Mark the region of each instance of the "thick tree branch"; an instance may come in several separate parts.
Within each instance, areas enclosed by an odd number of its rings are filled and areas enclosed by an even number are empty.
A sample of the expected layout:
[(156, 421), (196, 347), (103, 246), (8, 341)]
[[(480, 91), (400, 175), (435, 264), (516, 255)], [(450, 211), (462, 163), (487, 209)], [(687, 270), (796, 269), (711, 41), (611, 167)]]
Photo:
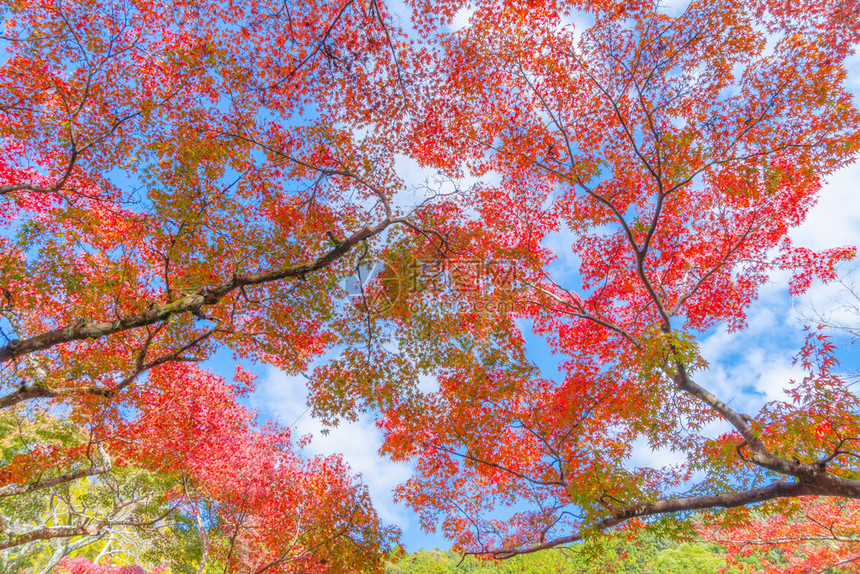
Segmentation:
[(100, 522), (93, 524), (54, 526), (46, 526), (35, 529), (19, 534), (10, 536), (6, 541), (0, 541), (0, 550), (4, 550), (36, 541), (43, 540), (49, 540), (59, 538), (69, 538), (77, 536), (97, 536), (105, 529), (106, 524)]
[[(780, 498), (789, 498), (812, 495), (827, 496), (842, 496), (827, 491), (819, 486), (800, 482), (776, 482), (765, 487), (734, 493), (729, 493), (696, 497), (682, 497), (654, 502), (640, 503), (617, 509), (613, 516), (602, 520), (586, 529), (588, 533), (606, 530), (633, 518), (659, 515), (663, 514), (705, 510), (713, 508), (730, 508), (754, 504)], [(536, 552), (583, 540), (587, 534), (585, 530), (569, 536), (560, 537), (532, 547), (515, 550), (494, 550), (482, 553), (500, 559)], [(858, 484), (853, 497), (860, 498), (860, 484)]]
[[(6, 533), (7, 539), (0, 541), (0, 551), (38, 541), (81, 536), (94, 537), (99, 537), (117, 527), (144, 527), (151, 526), (161, 521), (172, 512), (176, 510), (174, 506), (154, 519), (142, 521), (128, 518), (147, 500), (145, 498), (124, 504), (111, 516), (98, 520), (86, 518), (84, 523), (55, 526), (43, 526), (21, 533)], [(117, 514), (121, 514), (125, 518), (119, 518)]]
[(0, 363), (63, 344), (80, 340), (95, 339), (168, 320), (173, 315), (200, 312), (203, 307), (215, 305), (230, 293), (243, 287), (265, 284), (286, 279), (302, 279), (311, 273), (325, 268), (341, 258), (359, 243), (380, 233), (395, 223), (404, 223), (403, 218), (388, 218), (373, 227), (365, 227), (344, 240), (338, 245), (313, 261), (256, 273), (236, 274), (232, 279), (214, 287), (205, 288), (169, 303), (156, 305), (144, 312), (123, 317), (110, 321), (89, 322), (81, 320), (74, 324), (21, 340), (11, 341), (0, 349)]
[(112, 467), (112, 462), (110, 457), (104, 448), (103, 443), (97, 443), (100, 460), (91, 460), (90, 468), (65, 473), (52, 478), (36, 481), (31, 483), (18, 485), (14, 484), (7, 485), (0, 488), (0, 499), (7, 497), (29, 493), (49, 488), (83, 478), (100, 475), (110, 471)]
[(149, 345), (154, 336), (154, 332), (149, 334), (146, 342), (137, 357), (133, 371), (113, 387), (98, 386), (61, 388), (51, 388), (45, 385), (43, 381), (33, 385), (23, 385), (16, 390), (0, 398), (0, 409), (8, 408), (25, 401), (40, 398), (53, 398), (66, 397), (78, 394), (89, 394), (109, 398), (114, 396), (134, 382), (140, 375), (159, 365), (174, 361), (193, 360), (183, 356), (185, 352), (197, 346), (218, 330), (212, 329), (190, 340), (178, 348), (149, 362), (144, 362)]
[(747, 416), (734, 410), (709, 391), (694, 382), (688, 377), (684, 365), (679, 362), (674, 380), (678, 389), (690, 394), (705, 404), (724, 418), (741, 434), (750, 450), (747, 460), (763, 468), (788, 476), (795, 477), (805, 484), (815, 485), (823, 490), (823, 494), (830, 496), (840, 496), (848, 498), (860, 498), (860, 480), (847, 479), (834, 475), (826, 470), (826, 465), (818, 463), (804, 463), (797, 460), (787, 460), (773, 454), (766, 446), (752, 425), (752, 420)]

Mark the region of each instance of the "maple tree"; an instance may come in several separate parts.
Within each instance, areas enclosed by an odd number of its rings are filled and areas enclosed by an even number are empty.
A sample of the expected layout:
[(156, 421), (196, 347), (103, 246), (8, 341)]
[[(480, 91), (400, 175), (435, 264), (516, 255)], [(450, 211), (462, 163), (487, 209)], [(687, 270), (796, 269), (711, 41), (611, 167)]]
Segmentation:
[[(718, 323), (741, 331), (750, 304), (771, 271), (792, 270), (795, 293), (833, 275), (852, 247), (818, 253), (792, 246), (786, 233), (802, 221), (827, 175), (850, 162), (858, 149), (858, 112), (844, 87), (845, 61), (860, 33), (850, 2), (694, 2), (676, 18), (647, 1), (411, 2), (414, 39), (409, 40), (381, 2), (92, 2), (26, 0), (4, 6), (6, 59), (0, 69), (0, 260), (3, 462), (0, 471), (2, 551), (48, 553), (47, 569), (91, 541), (88, 553), (61, 563), (68, 571), (109, 570), (107, 540), (131, 529), (135, 546), (169, 549), (145, 560), (146, 566), (256, 572), (378, 570), (395, 533), (379, 524), (365, 492), (338, 457), (302, 459), (284, 428), (258, 426), (236, 397), (249, 390), (253, 379), (241, 369), (229, 384), (198, 365), (220, 349), (297, 374), (330, 348), (340, 356), (316, 368), (311, 382), (315, 411), (332, 423), (371, 408), (386, 434), (386, 454), (416, 461), (417, 475), (398, 492), (431, 529), (438, 520), (462, 549), (503, 557), (569, 543), (602, 530), (651, 522), (676, 531), (684, 525), (655, 517), (741, 506), (726, 519), (743, 520), (743, 507), (767, 503), (762, 511), (803, 517), (796, 504), (824, 504), (860, 496), (853, 442), (858, 438), (857, 396), (839, 373), (828, 338), (812, 334), (799, 359), (809, 376), (789, 386), (788, 401), (769, 404), (753, 417), (737, 411), (697, 382), (708, 366), (695, 341)], [(395, 166), (400, 153), (455, 180), (468, 173), (481, 182), (448, 196), (419, 187), (414, 201)], [(635, 441), (686, 453), (686, 465), (634, 468), (628, 460)], [(524, 332), (530, 330), (563, 357), (561, 378), (547, 378), (529, 359)], [(386, 263), (385, 271), (345, 304), (341, 281), (373, 260)], [(576, 273), (559, 276), (547, 240), (569, 237)], [(452, 17), (470, 8), (469, 26), (452, 31)], [(418, 388), (429, 377), (440, 385), (433, 393)]]
[[(860, 146), (858, 112), (845, 86), (845, 60), (860, 37), (853, 3), (693, 2), (675, 17), (652, 1), (414, 2), (416, 25), (433, 54), (437, 75), (434, 95), (412, 123), (412, 155), (424, 164), (479, 178), (462, 201), (439, 206), (426, 222), (440, 234), (434, 244), (404, 233), (383, 253), (390, 267), (342, 317), (342, 356), (316, 370), (313, 397), (317, 412), (333, 424), (367, 409), (378, 410), (390, 457), (416, 460), (417, 473), (398, 493), (430, 529), (437, 524), (462, 550), (502, 558), (575, 542), (611, 528), (635, 528), (646, 523), (662, 532), (689, 533), (691, 512), (707, 523), (722, 515), (726, 529), (742, 524), (773, 541), (780, 524), (750, 527), (749, 506), (765, 514), (785, 514), (792, 529), (843, 549), (818, 553), (820, 567), (830, 558), (855, 569), (858, 541), (850, 501), (860, 497), (858, 395), (836, 364), (834, 346), (815, 330), (797, 359), (807, 375), (786, 384), (786, 397), (748, 415), (708, 389), (708, 359), (697, 344), (715, 327), (741, 332), (759, 289), (775, 271), (790, 271), (792, 295), (835, 277), (837, 263), (855, 256), (851, 245), (817, 253), (791, 244), (787, 231), (802, 222), (828, 174), (853, 161)], [(542, 338), (559, 359), (560, 376), (545, 375), (532, 361), (527, 342)], [(636, 443), (685, 455), (682, 464), (643, 463), (630, 458)], [(814, 535), (827, 524), (808, 522), (822, 508), (831, 509), (836, 536)], [(438, 390), (421, 393), (419, 383), (436, 379)], [(452, 31), (450, 22), (466, 14), (469, 25)]]
[(752, 572), (766, 572), (785, 573), (825, 571), (832, 568), (848, 571), (856, 571), (856, 564), (860, 557), (857, 542), (857, 501), (824, 502), (813, 500), (803, 500), (796, 504), (783, 508), (781, 513), (754, 521), (755, 530), (735, 525), (709, 528), (702, 533), (708, 539), (720, 544), (729, 550), (731, 560), (737, 564), (744, 557), (754, 556), (760, 564), (755, 568), (747, 568)]
[(326, 327), (340, 278), (353, 267), (358, 246), (407, 220), (390, 201), (403, 186), (392, 170), (386, 130), (367, 128), (360, 138), (352, 132), (373, 120), (387, 129), (402, 113), (403, 90), (419, 70), (401, 60), (405, 42), (378, 3), (88, 2), (38, 0), (5, 4), (0, 106), (0, 301), (3, 455), (0, 471), (0, 549), (5, 566), (49, 571), (71, 552), (79, 556), (65, 565), (75, 571), (120, 554), (180, 570), (249, 572), (378, 570), (397, 532), (380, 524), (365, 490), (338, 456), (301, 458), (286, 429), (256, 424), (252, 414), (235, 401), (253, 382), (243, 371), (229, 384), (196, 365), (224, 347), (241, 359), (264, 362), (298, 373), (334, 338)]

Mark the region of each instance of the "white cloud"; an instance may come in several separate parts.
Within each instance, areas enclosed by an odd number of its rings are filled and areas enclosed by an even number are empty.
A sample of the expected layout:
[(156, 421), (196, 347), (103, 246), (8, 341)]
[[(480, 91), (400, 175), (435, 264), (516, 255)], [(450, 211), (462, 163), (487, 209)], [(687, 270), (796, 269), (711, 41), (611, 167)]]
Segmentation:
[(354, 423), (343, 423), (326, 435), (322, 435), (323, 425), (311, 416), (307, 404), (307, 389), (304, 378), (290, 375), (269, 367), (257, 382), (257, 389), (250, 401), (260, 412), (284, 425), (290, 425), (295, 439), (307, 435), (312, 435), (312, 440), (305, 450), (310, 454), (341, 454), (355, 473), (359, 473), (371, 496), (374, 506), (383, 522), (406, 527), (411, 519), (405, 508), (395, 505), (392, 497), (393, 489), (411, 476), (413, 468), (409, 464), (392, 462), (378, 455), (382, 442), (382, 433), (367, 416)]
[(839, 171), (832, 176), (823, 188), (818, 202), (810, 212), (804, 223), (789, 234), (795, 243), (812, 249), (820, 249), (857, 244), (860, 240), (860, 163), (855, 163)]
[(581, 261), (579, 256), (574, 252), (572, 246), (578, 237), (567, 225), (561, 225), (559, 230), (547, 234), (541, 242), (542, 246), (552, 251), (557, 258), (548, 266), (547, 270), (551, 278), (559, 284), (571, 289), (577, 289), (581, 283), (579, 272)]
[(655, 468), (660, 468), (673, 465), (681, 465), (686, 463), (687, 459), (685, 453), (678, 451), (673, 451), (667, 448), (655, 449), (650, 446), (645, 436), (639, 436), (631, 446), (631, 451), (625, 466), (642, 468), (646, 467)]
[[(787, 295), (789, 273), (777, 273), (761, 291), (759, 299), (749, 309), (748, 328), (741, 332), (729, 333), (720, 326), (701, 340), (700, 351), (711, 367), (698, 375), (699, 382), (738, 409), (754, 414), (766, 402), (785, 399), (784, 388), (792, 381), (803, 377), (802, 369), (792, 363), (803, 342), (803, 320)], [(819, 202), (810, 212), (804, 224), (793, 230), (791, 236), (796, 245), (817, 249), (856, 244), (860, 241), (860, 203), (857, 199), (860, 176), (860, 165), (854, 164), (836, 173), (823, 188)], [(832, 308), (840, 286), (815, 284), (797, 306), (802, 310)]]
[(594, 15), (586, 11), (580, 10), (573, 10), (567, 15), (562, 15), (559, 27), (556, 31), (557, 33), (563, 30), (571, 30), (572, 26), (573, 36), (573, 45), (578, 46), (584, 33), (592, 27), (595, 23)]
[(754, 414), (767, 402), (786, 399), (784, 389), (792, 379), (802, 378), (803, 372), (791, 363), (802, 342), (801, 325), (794, 316), (788, 298), (769, 297), (756, 302), (750, 310), (747, 330), (729, 333), (723, 325), (701, 340), (700, 351), (704, 359), (709, 362), (710, 367), (697, 375), (697, 381), (738, 410)]
[(676, 17), (682, 15), (688, 8), (691, 2), (690, 0), (665, 0), (660, 3), (659, 11), (665, 14)]
[(440, 389), (440, 385), (438, 380), (435, 376), (427, 375), (419, 375), (418, 380), (418, 388), (423, 394), (427, 395), (436, 392)]
[(464, 29), (470, 25), (469, 20), (476, 10), (468, 6), (463, 6), (455, 13), (450, 26), (451, 31), (459, 31)]
[(860, 106), (860, 52), (857, 52), (847, 58), (845, 62), (845, 68), (847, 72), (845, 83), (846, 89), (853, 94), (855, 106)]

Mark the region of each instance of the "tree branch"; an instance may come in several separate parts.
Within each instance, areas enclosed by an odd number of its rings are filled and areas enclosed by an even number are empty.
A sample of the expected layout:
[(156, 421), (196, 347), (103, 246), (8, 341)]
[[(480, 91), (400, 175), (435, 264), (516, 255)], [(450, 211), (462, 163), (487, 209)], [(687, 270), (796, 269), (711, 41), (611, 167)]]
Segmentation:
[[(498, 559), (504, 559), (519, 555), (528, 554), (583, 540), (587, 533), (606, 530), (633, 518), (652, 516), (663, 514), (704, 510), (712, 508), (730, 508), (749, 505), (775, 499), (812, 495), (834, 496), (814, 485), (797, 482), (776, 482), (767, 486), (742, 492), (694, 497), (683, 497), (636, 504), (616, 509), (612, 517), (604, 519), (589, 527), (573, 535), (557, 538), (529, 548), (514, 550), (493, 550), (476, 554), (486, 554)], [(860, 498), (860, 483), (854, 496)]]
[(256, 273), (237, 274), (230, 280), (212, 288), (205, 288), (169, 303), (156, 305), (144, 312), (123, 317), (110, 321), (88, 322), (84, 320), (22, 340), (14, 340), (0, 348), (0, 363), (69, 342), (98, 338), (165, 321), (174, 315), (200, 312), (203, 307), (217, 304), (230, 293), (243, 287), (265, 284), (286, 279), (303, 279), (308, 274), (325, 268), (341, 258), (357, 244), (380, 233), (394, 223), (404, 223), (404, 219), (391, 217), (372, 227), (365, 227), (344, 240), (338, 245), (313, 261)]
[(49, 488), (86, 477), (101, 475), (111, 470), (112, 466), (111, 458), (106, 451), (102, 443), (98, 441), (97, 446), (101, 460), (97, 462), (91, 459), (91, 463), (89, 468), (65, 473), (49, 479), (41, 480), (27, 484), (18, 485), (12, 484), (0, 488), (0, 499), (4, 498), (28, 493)]

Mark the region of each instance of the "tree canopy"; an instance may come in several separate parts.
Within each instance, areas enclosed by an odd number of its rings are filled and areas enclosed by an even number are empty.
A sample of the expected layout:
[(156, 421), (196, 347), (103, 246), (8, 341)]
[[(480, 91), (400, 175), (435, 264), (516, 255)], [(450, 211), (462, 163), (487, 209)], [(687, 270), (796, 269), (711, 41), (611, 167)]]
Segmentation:
[[(786, 383), (786, 398), (746, 414), (702, 383), (710, 360), (698, 344), (712, 328), (743, 332), (750, 306), (771, 273), (790, 271), (792, 295), (836, 277), (836, 266), (856, 254), (853, 245), (817, 252), (792, 244), (787, 233), (802, 222), (828, 176), (853, 161), (860, 145), (858, 108), (845, 86), (846, 60), (860, 39), (856, 6), (843, 2), (695, 0), (675, 17), (650, 0), (411, 1), (402, 15), (378, 0), (260, 1), (26, 0), (5, 4), (0, 102), (0, 386), (0, 557), (8, 571), (96, 571), (112, 559), (179, 572), (379, 572), (397, 533), (379, 522), (364, 488), (340, 457), (304, 457), (284, 427), (259, 423), (239, 401), (255, 379), (241, 364), (230, 377), (203, 364), (221, 350), (248, 366), (265, 363), (291, 373), (309, 372), (313, 411), (330, 425), (369, 411), (385, 433), (384, 455), (415, 462), (416, 475), (397, 492), (429, 529), (438, 524), (459, 549), (499, 559), (565, 545), (614, 529), (650, 527), (661, 533), (699, 532), (734, 549), (759, 542), (796, 553), (776, 566), (795, 570), (835, 563), (858, 565), (857, 513), (860, 492), (858, 398), (827, 334), (813, 328), (797, 358), (807, 376)], [(637, 466), (629, 460), (633, 443), (683, 453), (683, 465)], [(544, 340), (560, 360), (558, 377), (540, 371), (526, 349), (529, 336)], [(384, 271), (347, 295), (343, 282), (377, 263)], [(436, 175), (422, 184), (412, 183), (404, 159)], [(561, 254), (575, 263), (562, 274), (555, 263)], [(429, 393), (418, 384), (427, 378), (439, 384)], [(753, 539), (742, 525), (759, 521)]]

